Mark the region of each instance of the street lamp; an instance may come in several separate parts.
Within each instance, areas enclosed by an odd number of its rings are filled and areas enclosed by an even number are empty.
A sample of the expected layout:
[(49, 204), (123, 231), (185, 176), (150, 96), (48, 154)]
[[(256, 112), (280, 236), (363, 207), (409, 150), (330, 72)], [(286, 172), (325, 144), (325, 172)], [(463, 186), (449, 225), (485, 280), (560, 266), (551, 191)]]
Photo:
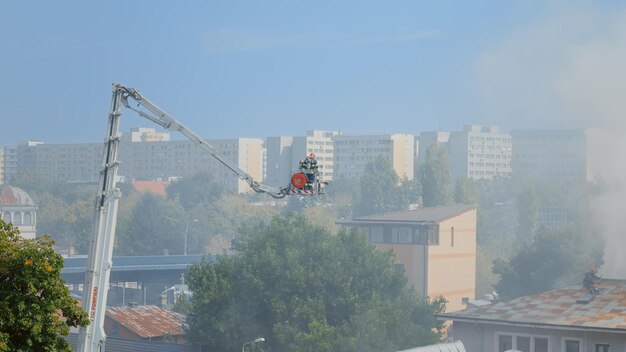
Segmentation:
[(187, 248), (188, 232), (188, 228), (190, 223), (193, 222), (198, 222), (198, 219), (195, 219), (188, 221), (186, 224), (184, 242), (184, 254), (186, 257), (187, 253)]
[(265, 339), (263, 337), (259, 337), (253, 341), (248, 342), (243, 344), (242, 348), (242, 352), (245, 352), (245, 346), (251, 344), (255, 344), (261, 342), (265, 342)]

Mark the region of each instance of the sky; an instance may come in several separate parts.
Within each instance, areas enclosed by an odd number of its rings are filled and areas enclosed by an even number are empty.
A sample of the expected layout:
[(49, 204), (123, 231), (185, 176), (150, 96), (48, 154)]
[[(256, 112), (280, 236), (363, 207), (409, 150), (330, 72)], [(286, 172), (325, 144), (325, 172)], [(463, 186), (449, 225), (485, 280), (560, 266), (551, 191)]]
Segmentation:
[[(622, 32), (625, 6), (616, 1), (340, 1), (108, 1), (104, 2), (62, 1), (50, 2), (1, 0), (0, 5), (0, 103), (3, 126), (0, 130), (0, 145), (13, 145), (26, 140), (41, 140), (48, 143), (98, 142), (104, 138), (113, 82), (132, 87), (200, 135), (207, 138), (260, 137), (303, 134), (310, 129), (339, 130), (348, 135), (365, 134), (409, 133), (418, 135), (421, 131), (460, 130), (466, 124), (496, 125), (505, 131), (513, 129), (584, 127), (594, 125), (595, 101), (574, 114), (563, 107), (568, 101), (577, 102), (585, 92), (574, 87), (587, 76), (564, 78), (575, 66), (586, 46), (603, 46), (609, 58), (600, 57), (598, 68), (608, 59), (616, 68), (622, 65), (621, 50), (611, 59), (612, 41), (623, 43)], [(122, 131), (134, 127), (157, 127), (124, 109)], [(554, 85), (572, 88), (564, 92)]]

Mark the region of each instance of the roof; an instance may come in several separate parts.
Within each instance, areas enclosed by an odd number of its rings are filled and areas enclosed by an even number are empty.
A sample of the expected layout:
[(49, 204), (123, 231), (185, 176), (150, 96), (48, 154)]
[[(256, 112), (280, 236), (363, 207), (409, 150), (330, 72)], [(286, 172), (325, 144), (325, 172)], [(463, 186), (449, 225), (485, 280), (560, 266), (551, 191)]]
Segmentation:
[(601, 292), (586, 303), (576, 303), (587, 293), (586, 289), (579, 285), (554, 290), (501, 302), (488, 306), (474, 307), (461, 311), (445, 313), (438, 316), (447, 320), (462, 321), (478, 321), (522, 325), (527, 324), (586, 329), (615, 330), (626, 331), (626, 281), (602, 279), (598, 284), (598, 288)]
[(136, 191), (141, 193), (144, 192), (150, 192), (158, 195), (165, 196), (166, 194), (166, 189), (170, 183), (166, 181), (141, 181), (133, 180), (132, 184)]
[(0, 185), (0, 206), (34, 206), (34, 203), (31, 197), (23, 190), (19, 188), (14, 186), (4, 185)]
[(457, 342), (431, 345), (414, 348), (406, 350), (400, 351), (398, 352), (466, 352), (464, 345), (461, 341), (455, 341)]
[(141, 306), (135, 307), (122, 306), (118, 307), (111, 307), (107, 308), (106, 315), (142, 338), (146, 338), (162, 336), (166, 334), (173, 335), (184, 335), (183, 326), (185, 320), (184, 315), (155, 306)]
[(438, 223), (471, 210), (477, 209), (475, 205), (461, 204), (454, 204), (454, 205), (430, 207), (424, 207), (413, 210), (392, 212), (388, 213), (365, 216), (356, 218), (351, 221), (341, 221), (337, 223), (348, 225), (357, 224), (361, 225), (369, 223), (386, 222), (396, 222), (416, 224), (430, 222), (436, 222)]

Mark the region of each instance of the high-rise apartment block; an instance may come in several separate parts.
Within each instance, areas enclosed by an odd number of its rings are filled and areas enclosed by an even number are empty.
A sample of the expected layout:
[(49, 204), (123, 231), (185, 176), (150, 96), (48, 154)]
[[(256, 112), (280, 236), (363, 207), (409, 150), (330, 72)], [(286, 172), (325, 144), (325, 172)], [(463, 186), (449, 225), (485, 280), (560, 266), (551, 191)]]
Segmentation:
[(508, 134), (500, 133), (498, 128), (473, 125), (464, 126), (462, 131), (451, 132), (449, 139), (448, 146), (450, 161), (450, 172), (452, 180), (462, 177), (468, 177), (474, 179), (491, 179), (495, 177), (509, 177), (512, 173), (511, 161), (512, 157), (512, 137)]
[(338, 131), (308, 130), (306, 136), (297, 136), (293, 137), (289, 136), (268, 137), (266, 145), (267, 161), (266, 168), (267, 178), (265, 184), (272, 186), (285, 186), (289, 184), (291, 175), (298, 170), (299, 162), (312, 152), (315, 153), (318, 162), (320, 175), (324, 181), (331, 181), (334, 177), (334, 147), (333, 138), (342, 134)]
[(434, 144), (439, 144), (443, 146), (448, 150), (448, 144), (450, 136), (450, 132), (438, 131), (432, 132), (421, 132), (418, 138), (419, 143), (416, 146), (416, 152), (417, 161), (418, 165), (422, 165), (426, 159), (426, 155), (428, 148)]
[[(120, 164), (119, 175), (128, 180), (165, 180), (186, 176), (202, 170), (207, 170), (212, 172), (217, 182), (234, 192), (242, 193), (250, 190), (247, 184), (209, 154), (190, 141), (182, 140), (170, 141), (168, 133), (157, 132), (153, 129), (141, 128), (122, 134), (118, 157)], [(97, 183), (102, 166), (104, 143), (58, 144), (49, 144), (31, 141), (14, 147), (5, 147), (5, 174), (9, 179), (17, 172), (31, 172), (40, 174), (53, 180), (77, 183)], [(262, 181), (263, 171), (263, 140), (256, 138), (236, 138), (230, 139), (208, 141), (220, 154), (246, 172), (257, 181)]]
[(602, 165), (606, 158), (607, 154), (622, 148), (615, 148), (619, 140), (624, 140), (622, 136), (611, 135), (607, 132), (593, 129), (585, 130), (518, 130), (512, 131), (513, 141), (513, 167), (516, 177), (530, 180), (543, 181), (554, 181), (570, 183), (593, 181), (606, 165)]
[(389, 161), (393, 169), (400, 178), (414, 179), (414, 167), (415, 139), (413, 135), (409, 134), (392, 134), (390, 135), (367, 135), (353, 136), (339, 135), (334, 137), (335, 155), (335, 170), (334, 177), (350, 179), (360, 178), (364, 171), (366, 164), (381, 156)]

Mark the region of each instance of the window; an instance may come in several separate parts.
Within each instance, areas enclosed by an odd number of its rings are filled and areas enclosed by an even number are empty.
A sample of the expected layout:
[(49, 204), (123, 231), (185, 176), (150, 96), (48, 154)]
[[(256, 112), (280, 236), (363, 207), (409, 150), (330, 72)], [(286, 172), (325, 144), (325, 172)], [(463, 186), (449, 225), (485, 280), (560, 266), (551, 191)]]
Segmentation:
[(580, 344), (581, 346), (580, 340), (574, 339), (565, 339), (564, 342), (564, 352), (580, 352)]
[(451, 247), (454, 247), (454, 227), (451, 227)]
[(502, 334), (496, 333), (497, 352), (503, 352), (511, 350), (526, 352), (549, 352), (548, 345), (548, 338), (544, 336), (520, 335)]
[(513, 347), (513, 336), (507, 335), (502, 335), (498, 336), (498, 352), (504, 352), (512, 349)]
[(608, 344), (596, 344), (595, 347), (595, 352), (610, 352), (610, 345)]
[(392, 243), (392, 228), (390, 227), (384, 227), (383, 230), (383, 242), (386, 243)]

